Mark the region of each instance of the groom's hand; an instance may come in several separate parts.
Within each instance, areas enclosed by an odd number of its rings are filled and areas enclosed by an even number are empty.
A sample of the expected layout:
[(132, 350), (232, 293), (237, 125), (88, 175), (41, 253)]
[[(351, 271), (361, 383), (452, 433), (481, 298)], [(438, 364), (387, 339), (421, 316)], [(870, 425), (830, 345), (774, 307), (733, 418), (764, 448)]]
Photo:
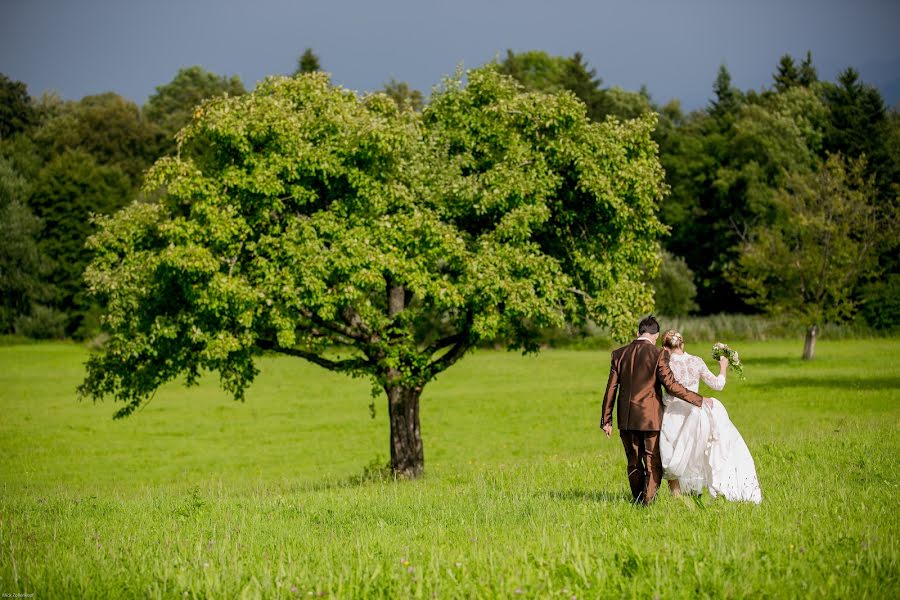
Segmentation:
[(608, 423), (604, 425), (603, 424), (602, 428), (608, 438), (610, 437), (612, 429), (611, 423)]

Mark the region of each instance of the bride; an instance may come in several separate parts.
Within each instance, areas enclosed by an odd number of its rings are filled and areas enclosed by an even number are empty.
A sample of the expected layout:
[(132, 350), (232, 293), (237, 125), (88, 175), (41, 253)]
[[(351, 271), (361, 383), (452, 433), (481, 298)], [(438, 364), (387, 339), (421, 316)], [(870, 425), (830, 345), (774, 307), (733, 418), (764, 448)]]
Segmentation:
[[(659, 442), (664, 475), (674, 496), (684, 493), (700, 493), (705, 486), (713, 497), (722, 496), (731, 501), (761, 502), (761, 492), (753, 459), (743, 439), (731, 421), (723, 405), (716, 400), (711, 406), (697, 407), (666, 393), (663, 398), (665, 408)], [(725, 372), (728, 365), (728, 358), (720, 358), (720, 373), (715, 377), (701, 358), (685, 353), (682, 334), (669, 330), (664, 335), (663, 346), (670, 350), (670, 369), (679, 383), (696, 392), (701, 379), (714, 390), (722, 390), (726, 382)]]

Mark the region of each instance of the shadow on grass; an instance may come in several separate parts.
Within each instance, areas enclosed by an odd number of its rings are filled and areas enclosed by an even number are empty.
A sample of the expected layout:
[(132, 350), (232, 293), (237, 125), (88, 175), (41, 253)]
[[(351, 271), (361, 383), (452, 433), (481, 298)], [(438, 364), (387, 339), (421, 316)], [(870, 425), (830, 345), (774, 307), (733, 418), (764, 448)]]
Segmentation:
[(608, 503), (621, 503), (632, 504), (632, 499), (631, 494), (627, 492), (615, 492), (579, 489), (568, 489), (570, 490), (554, 491), (545, 492), (541, 494), (555, 500), (583, 502)]
[(826, 376), (821, 378), (807, 377), (787, 377), (771, 379), (765, 382), (764, 387), (777, 388), (825, 388), (833, 390), (857, 390), (872, 391), (892, 389), (900, 389), (900, 377), (871, 377), (867, 378), (845, 377), (834, 377)]

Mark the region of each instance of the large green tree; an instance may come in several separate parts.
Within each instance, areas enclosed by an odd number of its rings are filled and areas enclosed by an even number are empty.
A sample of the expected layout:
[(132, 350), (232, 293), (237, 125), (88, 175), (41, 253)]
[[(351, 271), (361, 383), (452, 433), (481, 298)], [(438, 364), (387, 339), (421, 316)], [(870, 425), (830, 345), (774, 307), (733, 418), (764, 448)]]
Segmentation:
[(129, 415), (162, 384), (184, 373), (194, 383), (204, 370), (218, 371), (224, 388), (240, 399), (257, 372), (253, 359), (264, 349), (299, 357), (332, 370), (369, 378), (387, 396), (392, 469), (409, 478), (423, 473), (424, 457), (419, 421), (419, 400), (424, 386), (482, 341), (506, 342), (510, 348), (536, 352), (541, 328), (591, 319), (623, 336), (631, 333), (636, 317), (651, 307), (652, 291), (646, 280), (657, 262), (657, 238), (665, 231), (655, 214), (664, 189), (649, 117), (627, 123), (592, 123), (574, 95), (527, 93), (491, 67), (469, 72), (466, 86), (450, 79), (422, 113), (401, 110), (383, 93), (362, 98), (330, 84), (324, 73), (269, 79), (245, 97), (209, 100), (182, 134), (178, 156), (159, 160), (149, 176), (148, 187), (165, 191), (156, 203), (136, 203), (101, 224), (91, 243), (97, 255), (86, 274), (92, 291), (106, 306), (104, 325), (110, 336), (102, 353), (90, 357), (80, 393), (98, 399), (109, 395), (126, 404), (116, 415)]

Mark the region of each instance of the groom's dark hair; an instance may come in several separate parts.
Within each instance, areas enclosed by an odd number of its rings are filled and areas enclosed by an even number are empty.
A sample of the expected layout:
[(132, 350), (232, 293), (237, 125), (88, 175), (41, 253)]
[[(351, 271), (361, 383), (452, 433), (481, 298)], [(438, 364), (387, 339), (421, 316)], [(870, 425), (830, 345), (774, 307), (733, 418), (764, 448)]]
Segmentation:
[(641, 335), (645, 333), (655, 334), (659, 333), (660, 329), (660, 325), (659, 324), (653, 315), (650, 315), (640, 321), (638, 329), (638, 334)]

